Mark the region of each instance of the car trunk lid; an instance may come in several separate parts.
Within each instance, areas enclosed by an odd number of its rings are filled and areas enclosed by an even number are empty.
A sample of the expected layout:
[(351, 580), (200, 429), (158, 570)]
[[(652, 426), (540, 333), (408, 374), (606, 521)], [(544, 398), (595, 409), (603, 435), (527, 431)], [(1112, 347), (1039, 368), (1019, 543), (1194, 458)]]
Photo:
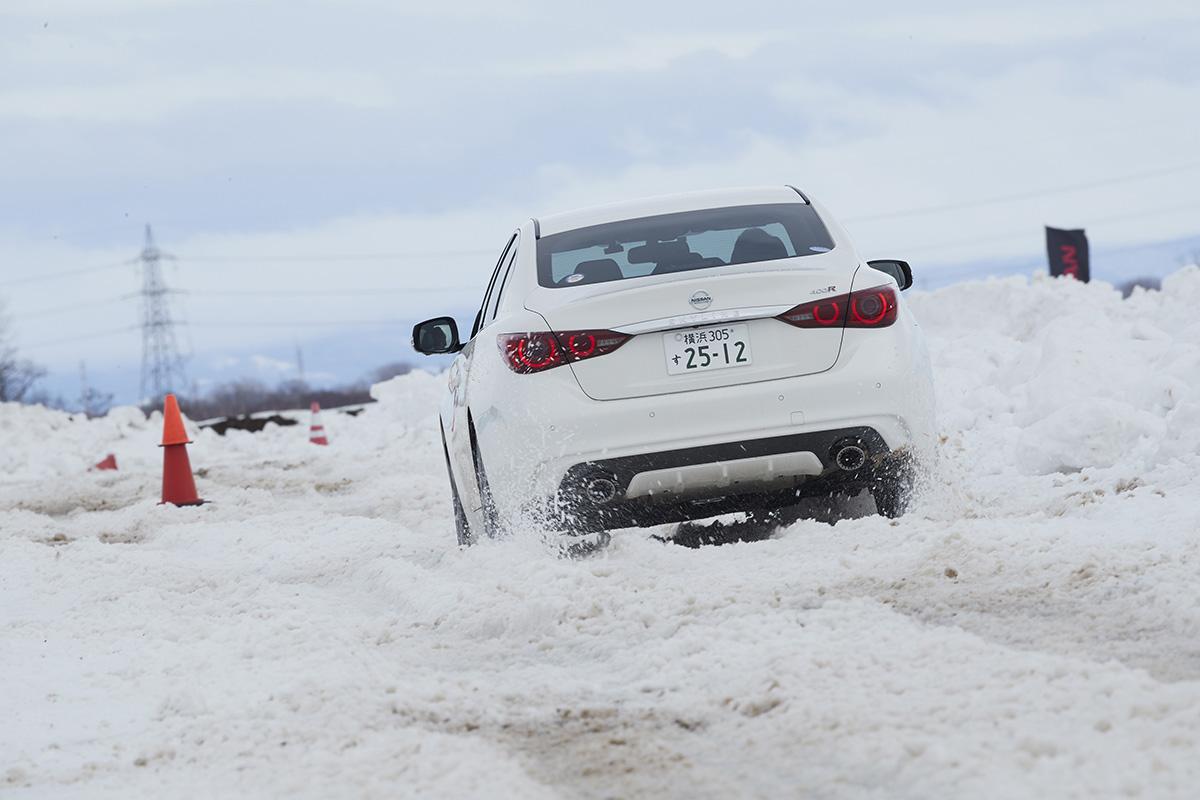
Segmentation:
[[(609, 400), (666, 394), (800, 376), (825, 371), (835, 364), (841, 348), (842, 328), (839, 324), (827, 329), (798, 329), (774, 318), (801, 303), (849, 291), (853, 270), (832, 263), (821, 267), (781, 269), (768, 263), (724, 276), (707, 271), (694, 277), (676, 276), (650, 284), (641, 279), (615, 282), (567, 297), (551, 307), (535, 308), (555, 332), (597, 329), (615, 330), (633, 337), (612, 353), (570, 364), (583, 392), (595, 400)], [(706, 352), (713, 363), (701, 368)]]

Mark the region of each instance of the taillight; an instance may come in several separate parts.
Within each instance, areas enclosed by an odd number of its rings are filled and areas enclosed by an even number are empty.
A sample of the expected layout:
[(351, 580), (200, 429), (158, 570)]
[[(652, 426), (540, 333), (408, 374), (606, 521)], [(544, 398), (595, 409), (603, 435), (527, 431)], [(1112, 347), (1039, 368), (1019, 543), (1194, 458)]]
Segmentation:
[(896, 295), (892, 288), (884, 286), (854, 292), (850, 294), (847, 327), (883, 327), (893, 323), (897, 315)]
[(608, 330), (581, 330), (554, 333), (550, 332), (535, 332), (499, 335), (497, 341), (506, 362), (513, 371), (522, 374), (527, 374), (544, 371), (567, 363), (579, 361), (611, 353), (627, 341), (631, 336)]
[(889, 286), (880, 286), (853, 292), (847, 295), (824, 298), (796, 306), (776, 318), (796, 327), (805, 328), (835, 328), (840, 327), (863, 328), (876, 328), (889, 326), (895, 322), (898, 308), (895, 290)]

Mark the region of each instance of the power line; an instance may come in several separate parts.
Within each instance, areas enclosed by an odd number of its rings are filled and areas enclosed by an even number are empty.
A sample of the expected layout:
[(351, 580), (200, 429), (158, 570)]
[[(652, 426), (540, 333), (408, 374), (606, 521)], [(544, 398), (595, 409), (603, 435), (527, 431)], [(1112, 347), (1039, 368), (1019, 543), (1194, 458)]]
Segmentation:
[[(266, 296), (273, 297), (296, 296), (300, 297), (351, 296), (368, 296), (384, 294), (473, 292), (477, 287), (380, 287), (372, 288), (317, 290), (180, 290), (164, 289), (162, 293), (203, 297), (216, 296)], [(105, 306), (139, 297), (141, 293), (127, 293), (99, 300), (53, 307), (12, 316), (16, 320), (33, 319), (86, 309)]]
[[(331, 254), (309, 255), (249, 255), (178, 256), (161, 253), (159, 258), (177, 261), (241, 263), (324, 263), (338, 261), (391, 261), (408, 259), (495, 255), (492, 250), (448, 250), (444, 251), (415, 251), (387, 253)], [(111, 263), (72, 269), (0, 282), (0, 287), (16, 286), (48, 281), (137, 264), (140, 259), (135, 258)], [(436, 291), (436, 289), (407, 290), (398, 288), (390, 291)]]
[(891, 212), (848, 218), (844, 221), (850, 223), (900, 218), (976, 208), (992, 205), (1065, 193), (1136, 181), (1168, 174), (1173, 174), (1200, 168), (1200, 162), (1193, 162), (1188, 164), (1164, 168), (1102, 180), (1059, 187), (1054, 187), (966, 202), (899, 210)]
[(183, 260), (194, 262), (231, 262), (235, 263), (256, 262), (276, 262), (281, 263), (304, 262), (355, 261), (374, 261), (485, 255), (495, 255), (493, 250), (447, 250), (443, 251), (419, 251), (372, 253), (330, 254), (276, 255), (186, 255), (177, 257)]
[[(975, 245), (990, 244), (1009, 241), (1017, 237), (1026, 236), (1032, 232), (1028, 227), (1023, 230), (981, 238), (944, 242), (934, 246), (910, 248), (897, 248), (907, 253), (922, 253), (933, 252)], [(1193, 201), (1192, 203), (1131, 214), (1114, 215), (1086, 220), (1087, 227), (1114, 222), (1118, 222), (1181, 212), (1200, 210), (1200, 206)]]
[[(306, 320), (293, 322), (281, 321), (254, 321), (188, 322), (189, 326), (215, 328), (288, 327), (326, 327), (330, 326), (351, 327), (364, 327), (406, 325), (410, 324), (403, 320), (383, 320), (321, 321)], [(22, 345), (22, 349), (33, 349), (54, 346), (99, 338), (141, 329), (142, 325), (130, 325), (86, 334), (39, 342), (29, 345)]]
[(32, 349), (53, 346), (98, 338), (137, 330), (142, 326), (138, 325), (130, 325), (117, 328), (53, 340), (40, 342), (30, 345), (22, 345), (22, 349)]
[(13, 316), (17, 319), (29, 319), (42, 317), (94, 307), (106, 306), (117, 302), (134, 298), (137, 294), (124, 294), (105, 299), (49, 308)]
[(80, 268), (41, 275), (27, 277), (0, 283), (0, 286), (13, 286), (46, 281), (88, 273), (101, 271), (134, 264), (139, 259), (127, 259), (123, 261), (106, 264)]
[(409, 288), (395, 287), (313, 290), (180, 290), (176, 293), (199, 297), (206, 296), (367, 296), (381, 294), (460, 292), (476, 291), (478, 287), (448, 287), (413, 287)]
[[(307, 320), (299, 321), (252, 321), (188, 322), (189, 327), (222, 328), (286, 327), (368, 327), (402, 325), (408, 326), (409, 322), (404, 320), (363, 320), (320, 321)], [(22, 345), (23, 349), (39, 348), (82, 341), (141, 329), (142, 325), (131, 325), (87, 334), (40, 342), (30, 345)]]
[(323, 327), (336, 326), (347, 327), (384, 326), (408, 324), (405, 320), (360, 320), (322, 321), (311, 320), (295, 321), (249, 321), (189, 322), (190, 326), (214, 328), (245, 327)]

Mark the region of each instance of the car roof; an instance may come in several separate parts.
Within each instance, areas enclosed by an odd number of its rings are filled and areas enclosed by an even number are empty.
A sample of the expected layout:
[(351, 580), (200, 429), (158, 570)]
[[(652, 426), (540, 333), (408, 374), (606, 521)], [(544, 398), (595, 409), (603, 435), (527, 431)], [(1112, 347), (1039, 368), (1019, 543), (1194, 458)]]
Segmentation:
[(792, 186), (773, 186), (740, 187), (656, 196), (589, 207), (540, 217), (535, 220), (539, 237), (599, 224), (662, 214), (744, 205), (793, 202), (806, 203), (808, 199)]

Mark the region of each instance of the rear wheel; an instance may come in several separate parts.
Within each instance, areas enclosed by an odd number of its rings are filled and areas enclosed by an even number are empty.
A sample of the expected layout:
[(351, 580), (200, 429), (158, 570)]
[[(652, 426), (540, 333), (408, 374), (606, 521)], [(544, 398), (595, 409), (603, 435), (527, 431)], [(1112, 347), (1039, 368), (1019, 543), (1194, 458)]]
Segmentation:
[(915, 478), (911, 461), (905, 458), (887, 462), (880, 467), (871, 488), (871, 493), (874, 499), (878, 513), (886, 518), (897, 518), (903, 515), (908, 509), (912, 496)]
[(560, 542), (559, 551), (561, 556), (571, 558), (584, 558), (604, 551), (607, 547), (611, 540), (611, 535), (606, 531), (600, 531), (592, 534), (563, 537)]

